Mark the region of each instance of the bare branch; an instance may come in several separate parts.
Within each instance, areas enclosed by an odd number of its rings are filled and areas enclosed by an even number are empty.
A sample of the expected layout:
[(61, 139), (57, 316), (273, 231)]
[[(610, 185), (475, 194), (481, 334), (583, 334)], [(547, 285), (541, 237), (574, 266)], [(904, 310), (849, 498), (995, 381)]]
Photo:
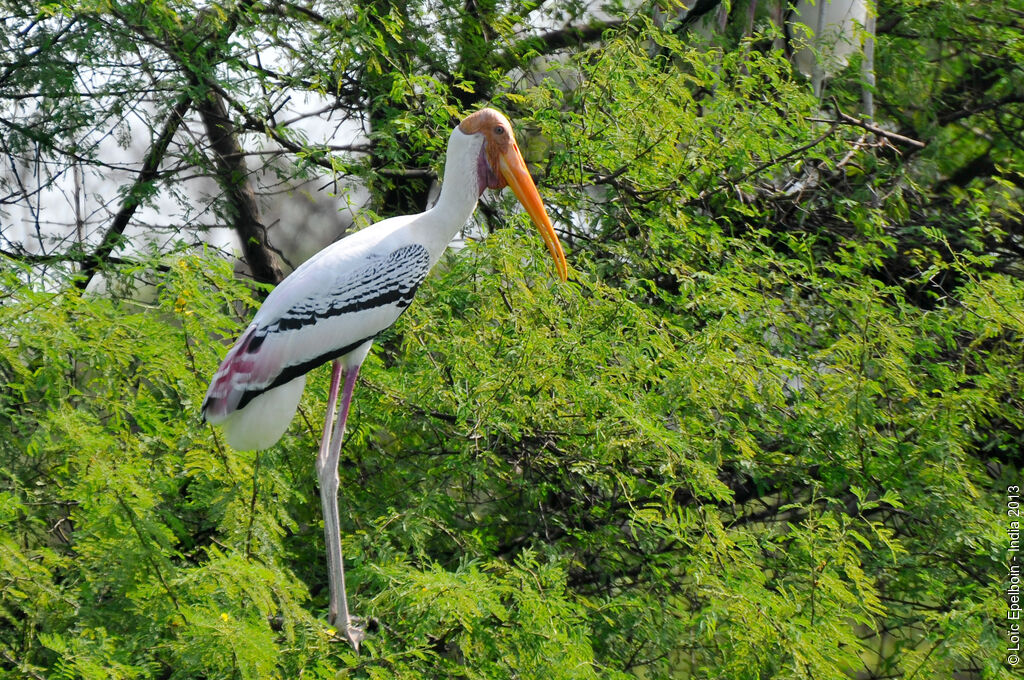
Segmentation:
[[(72, 250), (54, 254), (37, 254), (33, 253), (0, 249), (0, 256), (16, 261), (32, 265), (47, 265), (63, 263), (72, 263), (84, 265), (93, 262), (94, 256)], [(143, 261), (112, 256), (106, 256), (104, 262), (121, 266), (139, 266)], [(155, 270), (166, 272), (171, 270), (167, 265), (155, 265)]]
[(248, 169), (223, 100), (212, 88), (205, 97), (197, 103), (197, 109), (203, 121), (214, 155), (217, 168), (217, 179), (226, 193), (233, 211), (232, 225), (241, 240), (244, 255), (256, 280), (265, 283), (278, 283), (285, 277), (277, 257), (267, 244), (266, 229), (262, 222), (254, 193), (248, 181)]
[(904, 144), (920, 148), (924, 148), (926, 143), (905, 136), (882, 128), (877, 125), (855, 118), (841, 111), (836, 107), (837, 119), (830, 119), (810, 118), (807, 120), (835, 125), (850, 125), (860, 127), (879, 136)]
[(639, 24), (638, 20), (625, 21), (618, 19), (605, 22), (596, 22), (586, 26), (569, 26), (539, 35), (522, 39), (507, 49), (495, 55), (493, 61), (495, 66), (508, 69), (521, 65), (523, 55), (532, 51), (542, 54), (551, 54), (574, 45), (582, 45), (596, 41), (608, 30)]
[(192, 103), (191, 96), (181, 95), (169, 115), (159, 136), (145, 157), (142, 168), (125, 198), (121, 208), (115, 216), (110, 228), (93, 254), (83, 263), (82, 276), (76, 282), (76, 286), (83, 291), (88, 286), (98, 269), (106, 262), (110, 261), (110, 256), (114, 249), (121, 243), (124, 232), (147, 191), (150, 184), (156, 177), (161, 163), (173, 138)]

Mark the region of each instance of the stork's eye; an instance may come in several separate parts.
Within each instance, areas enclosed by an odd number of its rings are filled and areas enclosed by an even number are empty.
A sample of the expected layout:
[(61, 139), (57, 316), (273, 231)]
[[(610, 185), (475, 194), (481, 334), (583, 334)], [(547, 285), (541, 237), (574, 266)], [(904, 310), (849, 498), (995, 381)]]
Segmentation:
[(505, 130), (503, 126), (499, 125), (494, 128), (494, 134), (498, 136), (502, 136), (505, 134)]

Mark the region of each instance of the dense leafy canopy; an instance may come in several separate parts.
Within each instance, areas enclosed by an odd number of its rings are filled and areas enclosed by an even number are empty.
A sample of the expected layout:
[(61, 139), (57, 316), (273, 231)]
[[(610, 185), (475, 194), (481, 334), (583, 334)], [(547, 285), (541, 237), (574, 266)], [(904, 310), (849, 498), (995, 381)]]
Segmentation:
[[(71, 678), (465, 677), (652, 678), (1011, 677), (1006, 660), (1007, 487), (1022, 484), (1024, 432), (1024, 290), (1022, 254), (1024, 7), (1012, 0), (984, 3), (895, 0), (878, 3), (876, 122), (857, 113), (863, 85), (857, 65), (833, 76), (822, 103), (774, 44), (778, 36), (759, 8), (752, 35), (734, 28), (708, 42), (644, 5), (576, 30), (528, 30), (531, 21), (578, 18), (574, 4), (361, 2), (344, 7), (248, 1), (198, 10), (192, 3), (3, 3), (0, 86), (4, 153), (33, 149), (57, 178), (60, 163), (90, 163), (84, 130), (117, 130), (115, 100), (145, 90), (161, 111), (222, 96), (243, 145), (273, 142), (288, 153), (265, 162), (288, 179), (324, 165), (370, 182), (371, 210), (380, 214), (420, 208), (453, 119), (487, 101), (508, 110), (569, 252), (571, 281), (557, 284), (542, 245), (503, 198), (487, 198), (480, 211), (486, 236), (448, 254), (406, 315), (380, 341), (361, 373), (340, 470), (343, 535), (352, 606), (377, 624), (358, 656), (327, 627), (322, 527), (313, 464), (329, 376), (314, 371), (297, 419), (280, 444), (259, 454), (233, 451), (196, 415), (207, 380), (268, 287), (237, 279), (229, 262), (180, 229), (170, 246), (99, 259), (107, 230), (43, 254), (10, 248), (0, 273), (0, 677)], [(366, 147), (332, 155), (268, 113), (263, 97), (287, 87), (320, 92), (373, 125)], [(187, 173), (225, 171), (194, 136), (157, 161), (160, 173), (127, 183), (104, 220), (155, 191), (179, 192), (187, 221), (208, 209), (185, 193)], [(75, 74), (86, 66), (110, 69), (103, 96), (78, 93)], [(208, 205), (230, 223), (238, 178), (222, 178)], [(104, 269), (105, 293), (82, 292), (83, 270)], [(35, 103), (28, 124), (10, 113), (19, 95)], [(251, 54), (273, 48), (281, 61), (254, 67)], [(520, 72), (533, 57), (553, 55), (545, 72)], [(147, 112), (157, 139), (165, 117)]]

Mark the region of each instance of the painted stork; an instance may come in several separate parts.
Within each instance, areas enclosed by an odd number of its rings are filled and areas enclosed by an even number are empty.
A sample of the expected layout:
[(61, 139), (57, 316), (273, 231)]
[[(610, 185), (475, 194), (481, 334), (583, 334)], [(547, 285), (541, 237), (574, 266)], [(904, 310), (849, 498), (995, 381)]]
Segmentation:
[[(455, 235), (470, 217), (483, 190), (509, 186), (532, 218), (555, 261), (559, 278), (567, 280), (567, 266), (562, 248), (515, 141), (509, 120), (497, 110), (485, 108), (465, 118), (452, 132), (447, 149), (444, 177), (437, 203), (424, 213), (388, 218), (332, 244), (301, 265), (270, 293), (255, 317), (230, 350), (213, 377), (202, 407), (202, 418), (223, 428), (228, 444), (239, 450), (268, 448), (278, 441), (294, 417), (308, 371), (333, 360), (333, 371), (322, 438), (316, 464), (323, 510), (330, 592), (329, 619), (357, 650), (365, 633), (349, 613), (346, 596), (337, 499), (340, 446), (359, 369), (377, 335), (392, 325), (410, 304), (417, 289)], [(341, 386), (341, 405), (332, 431), (332, 425)]]

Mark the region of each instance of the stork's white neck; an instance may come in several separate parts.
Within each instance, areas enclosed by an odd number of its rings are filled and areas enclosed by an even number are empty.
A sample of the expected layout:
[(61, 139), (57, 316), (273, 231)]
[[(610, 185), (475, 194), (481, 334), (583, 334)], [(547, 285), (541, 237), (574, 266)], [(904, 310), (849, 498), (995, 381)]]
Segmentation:
[(480, 195), (480, 182), (478, 174), (478, 164), (484, 139), (479, 134), (467, 135), (457, 128), (452, 133), (448, 145), (443, 179), (437, 201), (423, 216), (422, 228), (430, 231), (430, 240), (438, 244), (435, 260), (472, 215)]

